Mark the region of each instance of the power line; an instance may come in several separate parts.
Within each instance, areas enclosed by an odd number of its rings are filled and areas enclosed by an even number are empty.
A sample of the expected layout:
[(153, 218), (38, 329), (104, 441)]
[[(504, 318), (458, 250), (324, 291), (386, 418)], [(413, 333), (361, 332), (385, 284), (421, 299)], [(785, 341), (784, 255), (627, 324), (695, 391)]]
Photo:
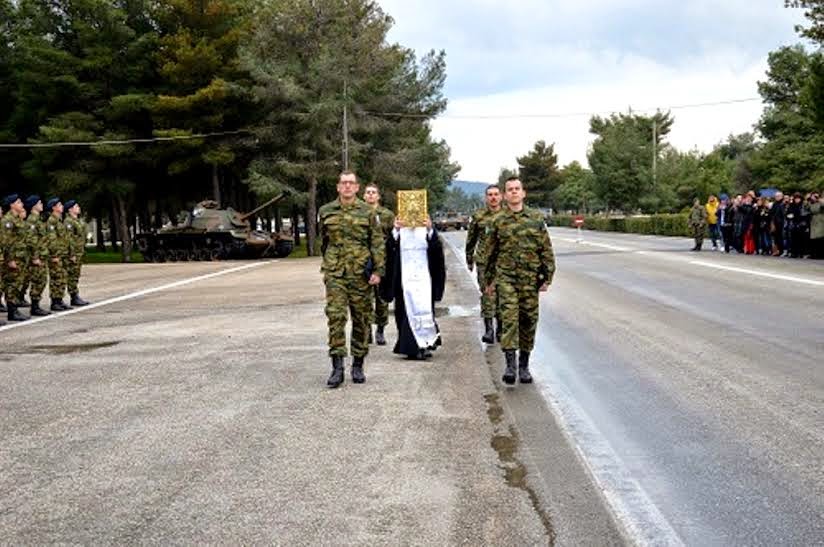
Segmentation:
[[(503, 114), (498, 115), (492, 114), (451, 115), (437, 116), (438, 119), (473, 120), (518, 119), (560, 118), (587, 117), (598, 115), (607, 115), (623, 111), (623, 109), (614, 109), (609, 111), (593, 112), (543, 113)], [(634, 112), (642, 113), (647, 112), (656, 112), (660, 110), (677, 110), (728, 105), (758, 101), (763, 100), (759, 97), (746, 98), (700, 103), (676, 105), (665, 107), (654, 107), (642, 109), (633, 109)], [(429, 119), (434, 117), (426, 114), (391, 112), (365, 111), (363, 114), (380, 117), (392, 117), (422, 119)]]
[(241, 129), (239, 130), (188, 135), (117, 140), (89, 141), (85, 142), (60, 142), (38, 143), (0, 143), (0, 149), (23, 148), (45, 148), (68, 147), (90, 147), (108, 145), (117, 145), (147, 143), (170, 141), (189, 140), (246, 133), (252, 132), (247, 129)]

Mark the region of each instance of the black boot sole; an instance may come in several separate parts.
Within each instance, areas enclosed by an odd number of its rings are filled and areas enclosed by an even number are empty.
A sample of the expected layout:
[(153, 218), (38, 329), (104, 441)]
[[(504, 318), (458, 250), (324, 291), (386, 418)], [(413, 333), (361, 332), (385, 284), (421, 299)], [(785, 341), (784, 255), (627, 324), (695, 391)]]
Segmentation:
[(506, 374), (502, 375), (502, 380), (505, 384), (510, 385), (514, 385), (516, 382), (516, 377), (514, 374), (510, 376)]

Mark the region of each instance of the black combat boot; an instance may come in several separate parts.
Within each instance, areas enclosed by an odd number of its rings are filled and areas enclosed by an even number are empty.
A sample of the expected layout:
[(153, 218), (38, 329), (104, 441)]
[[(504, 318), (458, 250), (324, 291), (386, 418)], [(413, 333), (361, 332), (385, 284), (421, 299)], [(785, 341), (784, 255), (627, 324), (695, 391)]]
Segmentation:
[(518, 370), (518, 374), (520, 383), (525, 384), (529, 384), (533, 382), (533, 379), (529, 371), (529, 362), (530, 352), (521, 350), (519, 355)]
[(495, 336), (498, 343), (500, 343), (502, 335), (502, 324), (500, 318), (496, 318), (496, 332)]
[(503, 382), (509, 385), (513, 385), (516, 381), (516, 350), (505, 350), (504, 353), (505, 354), (506, 368), (502, 378)]
[(364, 357), (354, 357), (353, 359), (351, 373), (353, 383), (358, 384), (363, 384), (366, 379), (363, 370), (364, 361)]
[(90, 303), (80, 298), (80, 297), (78, 293), (76, 293), (71, 295), (70, 305), (74, 307), (80, 307), (88, 305)]
[(336, 388), (344, 382), (344, 372), (343, 357), (339, 356), (332, 356), (332, 364), (333, 370), (327, 382), (327, 386), (331, 388)]
[(382, 346), (386, 345), (386, 341), (384, 333), (384, 326), (376, 326), (375, 339), (377, 345)]
[(370, 345), (374, 343), (373, 334), (372, 329), (370, 324), (368, 336), (368, 344)]
[(8, 321), (25, 321), (30, 318), (24, 316), (19, 312), (18, 307), (10, 302), (7, 302), (7, 317)]
[(31, 316), (46, 316), (51, 314), (47, 311), (41, 308), (39, 304), (39, 300), (32, 299), (31, 308)]
[(51, 311), (56, 312), (65, 311), (71, 309), (63, 303), (62, 299), (52, 299), (50, 309)]
[(489, 344), (493, 344), (495, 340), (495, 334), (493, 328), (493, 318), (484, 318), (484, 323), (485, 331), (482, 337), (482, 342)]

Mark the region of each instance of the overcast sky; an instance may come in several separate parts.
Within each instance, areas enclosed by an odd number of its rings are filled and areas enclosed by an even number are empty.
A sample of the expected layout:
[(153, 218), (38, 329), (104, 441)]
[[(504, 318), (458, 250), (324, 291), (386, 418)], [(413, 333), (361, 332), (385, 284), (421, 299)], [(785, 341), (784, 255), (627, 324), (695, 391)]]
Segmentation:
[[(756, 81), (764, 79), (768, 52), (799, 41), (792, 27), (804, 20), (801, 11), (784, 9), (782, 0), (434, 0), (378, 0), (396, 22), (389, 39), (424, 53), (431, 49), (446, 49), (448, 112), (432, 124), (436, 137), (446, 139), (462, 169), (459, 179), (495, 182), (500, 167), (515, 167), (515, 157), (528, 151), (539, 138), (555, 143), (561, 165), (577, 160), (586, 164), (586, 151), (593, 138), (588, 132), (589, 115), (571, 116), (567, 114), (636, 110), (758, 97)], [(709, 150), (731, 133), (749, 131), (762, 112), (760, 100), (722, 106), (673, 110), (675, 122), (669, 141), (680, 149)], [(467, 119), (460, 116), (533, 115), (538, 114), (564, 115), (558, 118)]]

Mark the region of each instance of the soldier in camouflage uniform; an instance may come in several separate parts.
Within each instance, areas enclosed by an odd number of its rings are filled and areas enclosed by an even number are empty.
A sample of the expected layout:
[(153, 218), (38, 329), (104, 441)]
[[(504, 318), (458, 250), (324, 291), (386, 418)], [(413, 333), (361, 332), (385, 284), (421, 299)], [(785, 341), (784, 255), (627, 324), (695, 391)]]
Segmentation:
[(85, 249), (86, 237), (86, 225), (80, 216), (81, 209), (79, 204), (74, 200), (68, 200), (65, 205), (65, 211), (68, 213), (64, 220), (68, 242), (69, 255), (66, 263), (68, 291), (70, 296), (70, 306), (75, 307), (85, 306), (90, 303), (80, 298), (78, 286)]
[(337, 185), (338, 199), (321, 207), (318, 213), (323, 260), (321, 269), (326, 287), (326, 311), (329, 333), (329, 354), (332, 360), (332, 372), (327, 382), (328, 387), (336, 388), (344, 381), (343, 359), (347, 354), (345, 327), (349, 315), (352, 321), (351, 350), (353, 358), (351, 375), (353, 383), (362, 383), (366, 380), (363, 371), (364, 358), (368, 353), (368, 335), (372, 313), (373, 286), (377, 286), (385, 270), (384, 236), (374, 211), (356, 196), (359, 189), (356, 174), (345, 172), (340, 175)]
[[(364, 201), (372, 207), (376, 214), (383, 233), (384, 240), (388, 237), (392, 230), (394, 225), (395, 215), (388, 209), (380, 205), (380, 194), (376, 183), (370, 183), (366, 185), (364, 193)], [(376, 285), (373, 290), (374, 310), (372, 323), (376, 325), (375, 340), (378, 345), (385, 345), (386, 343), (384, 332), (385, 328), (388, 323), (388, 303), (381, 298), (379, 294), (379, 289)], [(371, 344), (372, 338), (371, 327), (370, 326), (369, 341)]]
[[(496, 338), (500, 341), (501, 333), (501, 325), (497, 307), (497, 298), (486, 294), (484, 282), (484, 269), (486, 262), (486, 258), (484, 254), (487, 237), (492, 228), (492, 222), (501, 209), (501, 193), (498, 185), (489, 185), (486, 190), (486, 208), (476, 211), (471, 218), (466, 241), (466, 266), (471, 271), (475, 266), (478, 281), (481, 292), (481, 315), (484, 321), (485, 329), (482, 341), (488, 344), (493, 344)], [(493, 318), (498, 318), (497, 333), (493, 330)]]
[(72, 308), (64, 304), (63, 297), (66, 292), (67, 280), (66, 266), (68, 254), (68, 240), (62, 218), (64, 207), (59, 198), (51, 198), (46, 205), (46, 209), (49, 214), (46, 223), (46, 239), (49, 258), (49, 291), (51, 299), (50, 311), (64, 311)]
[(688, 223), (692, 232), (695, 243), (695, 245), (690, 251), (700, 251), (702, 247), (708, 220), (708, 215), (705, 207), (701, 205), (700, 200), (695, 197), (694, 203), (689, 215)]
[(6, 298), (7, 316), (9, 321), (23, 321), (27, 319), (18, 311), (18, 303), (23, 300), (21, 292), (24, 283), (28, 261), (27, 239), (25, 217), (26, 211), (23, 203), (17, 194), (11, 194), (4, 199), (4, 205), (8, 208), (8, 212), (2, 217), (3, 269), (3, 281)]
[(484, 285), (489, 295), (498, 294), (503, 330), (501, 345), (505, 355), (506, 369), (502, 379), (507, 384), (514, 384), (516, 379), (515, 366), (517, 350), (521, 350), (518, 359), (518, 377), (522, 383), (532, 383), (532, 378), (529, 372), (529, 357), (534, 345), (534, 338), (539, 316), (539, 292), (547, 292), (555, 271), (555, 260), (551, 242), (542, 213), (524, 206), (525, 193), (520, 179), (510, 177), (505, 186), (505, 197), (508, 207), (500, 212), (494, 220), (486, 245), (487, 264), (484, 273)]
[(48, 268), (48, 253), (46, 245), (46, 226), (41, 217), (43, 209), (43, 204), (39, 196), (33, 195), (26, 198), (25, 207), (28, 212), (26, 223), (27, 245), (29, 257), (29, 263), (22, 293), (24, 294), (28, 287), (31, 300), (31, 316), (45, 316), (51, 313), (40, 307), (39, 303), (47, 282)]

